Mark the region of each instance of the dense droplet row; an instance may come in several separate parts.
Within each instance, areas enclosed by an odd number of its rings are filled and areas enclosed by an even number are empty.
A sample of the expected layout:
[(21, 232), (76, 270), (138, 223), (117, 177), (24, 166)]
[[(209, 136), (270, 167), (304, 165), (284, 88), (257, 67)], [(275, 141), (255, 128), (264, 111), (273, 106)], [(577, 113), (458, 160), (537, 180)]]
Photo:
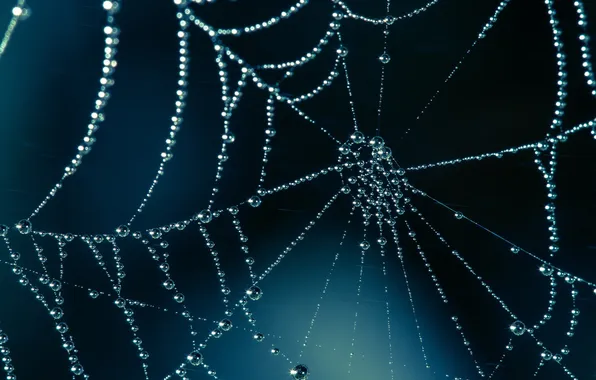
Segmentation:
[(28, 219), (30, 219), (37, 215), (42, 209), (56, 194), (62, 187), (65, 179), (73, 175), (82, 163), (84, 156), (91, 152), (91, 150), (96, 141), (95, 134), (105, 119), (103, 112), (111, 96), (111, 88), (114, 84), (113, 76), (118, 64), (115, 58), (119, 41), (120, 30), (115, 23), (114, 15), (120, 8), (120, 3), (116, 1), (103, 1), (103, 7), (107, 14), (107, 21), (103, 31), (105, 36), (104, 41), (102, 75), (100, 79), (100, 88), (94, 101), (93, 111), (90, 115), (91, 119), (86, 129), (86, 133), (79, 145), (77, 147), (77, 152), (74, 157), (65, 168), (62, 176), (59, 180), (52, 188), (49, 193), (30, 215)]

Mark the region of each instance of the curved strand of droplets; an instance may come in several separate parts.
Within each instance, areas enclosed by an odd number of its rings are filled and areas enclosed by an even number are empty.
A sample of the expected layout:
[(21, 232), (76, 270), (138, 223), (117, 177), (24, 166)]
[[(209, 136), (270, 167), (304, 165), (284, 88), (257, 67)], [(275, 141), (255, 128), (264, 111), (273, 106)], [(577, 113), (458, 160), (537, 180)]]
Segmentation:
[(25, 0), (18, 0), (16, 6), (12, 10), (12, 17), (0, 43), (0, 59), (2, 58), (17, 26), (19, 22), (20, 22), (28, 18), (31, 12), (27, 5)]
[(183, 12), (178, 12), (177, 17), (179, 21), (179, 29), (176, 34), (179, 40), (179, 66), (178, 79), (176, 93), (177, 99), (175, 103), (175, 113), (171, 119), (172, 123), (169, 128), (168, 136), (165, 141), (166, 145), (165, 151), (160, 154), (161, 160), (157, 172), (154, 177), (149, 188), (140, 204), (127, 223), (129, 227), (134, 222), (138, 215), (142, 213), (152, 195), (154, 190), (165, 171), (165, 166), (173, 157), (173, 148), (176, 143), (176, 137), (180, 129), (183, 120), (182, 117), (186, 104), (187, 91), (186, 91), (188, 72), (188, 65), (189, 59), (188, 44), (189, 34), (186, 30), (188, 26), (188, 21)]
[(326, 30), (323, 37), (319, 41), (316, 46), (312, 48), (309, 52), (300, 57), (296, 59), (280, 63), (272, 63), (257, 65), (253, 66), (257, 69), (268, 70), (281, 70), (289, 68), (294, 68), (302, 66), (312, 61), (323, 51), (323, 47), (327, 45), (332, 37), (336, 34), (334, 30), (330, 26), (330, 28)]
[(227, 35), (238, 36), (243, 34), (247, 34), (264, 30), (276, 25), (283, 20), (289, 18), (295, 14), (309, 4), (309, 0), (298, 0), (298, 2), (292, 6), (287, 10), (281, 12), (279, 16), (275, 16), (265, 21), (253, 24), (253, 25), (243, 27), (222, 29), (216, 29), (216, 35)]
[(340, 6), (343, 11), (345, 11), (348, 17), (376, 25), (380, 25), (385, 24), (392, 25), (396, 21), (411, 18), (426, 11), (434, 5), (438, 3), (441, 0), (432, 0), (427, 3), (421, 7), (409, 12), (402, 15), (396, 17), (388, 16), (382, 19), (371, 18), (352, 12), (350, 8), (346, 5), (344, 1), (340, 0), (331, 0)]
[(37, 215), (42, 209), (56, 194), (62, 187), (65, 179), (73, 175), (81, 164), (84, 156), (90, 152), (96, 140), (95, 133), (98, 130), (105, 118), (102, 112), (111, 96), (110, 89), (114, 84), (113, 75), (117, 66), (117, 62), (115, 59), (117, 48), (119, 41), (118, 37), (120, 32), (115, 23), (114, 14), (118, 12), (121, 6), (119, 2), (113, 1), (103, 1), (103, 9), (108, 13), (106, 25), (103, 29), (105, 36), (104, 54), (102, 71), (102, 75), (99, 81), (101, 86), (94, 103), (94, 110), (91, 114), (91, 120), (87, 127), (87, 132), (78, 146), (76, 155), (65, 168), (62, 176), (59, 181), (55, 184), (43, 200), (27, 218), (30, 219)]
[[(584, 123), (581, 123), (555, 137), (551, 137), (548, 141), (540, 141), (533, 143), (505, 149), (497, 152), (488, 153), (449, 160), (428, 164), (413, 166), (406, 168), (407, 171), (417, 171), (445, 166), (458, 164), (471, 161), (480, 161), (489, 158), (496, 158), (500, 159), (509, 154), (516, 154), (528, 150), (542, 149), (550, 143), (562, 143), (566, 142), (568, 137), (571, 135), (584, 130), (590, 129), (594, 130), (596, 127), (596, 117), (594, 119)], [(596, 140), (596, 135), (593, 131), (592, 133)]]
[(592, 63), (592, 56), (590, 50), (590, 38), (588, 34), (588, 21), (583, 2), (579, 0), (573, 1), (573, 3), (576, 10), (578, 19), (577, 23), (582, 31), (578, 38), (581, 44), (581, 52), (582, 66), (585, 71), (583, 75), (589, 88), (591, 89), (591, 94), (596, 98), (596, 80)]
[[(60, 281), (55, 280), (50, 282), (47, 269), (41, 256), (40, 248), (35, 244), (35, 248), (45, 273), (40, 279), (43, 285), (47, 285), (54, 294), (54, 307), (52, 307), (46, 298), (39, 294), (39, 290), (25, 273), (23, 269), (19, 266), (20, 254), (13, 249), (8, 238), (4, 235), (3, 239), (8, 252), (14, 263), (12, 271), (19, 278), (18, 283), (24, 287), (28, 286), (35, 299), (41, 303), (48, 313), (48, 316), (54, 321), (55, 331), (59, 334), (62, 346), (70, 358), (70, 352), (76, 349), (73, 338), (70, 334), (67, 335), (70, 329), (64, 320), (64, 311), (59, 307), (64, 299), (61, 294), (62, 285)], [(80, 363), (79, 359), (75, 355), (76, 361), (69, 361), (70, 365), (70, 371), (73, 375), (73, 379), (78, 375), (84, 375), (84, 368)]]
[[(414, 121), (419, 121), (430, 106), (439, 95), (446, 84), (453, 78), (456, 73), (462, 66), (464, 62), (481, 40), (482, 40), (486, 37), (486, 33), (494, 26), (502, 12), (512, 0), (503, 0), (497, 7), (493, 14), (489, 19), (489, 21), (485, 23), (481, 31), (477, 36), (473, 43), (459, 60), (443, 82), (441, 87), (435, 92), (424, 106)], [(400, 139), (400, 141), (406, 137), (412, 129), (414, 125), (410, 125), (406, 130)]]

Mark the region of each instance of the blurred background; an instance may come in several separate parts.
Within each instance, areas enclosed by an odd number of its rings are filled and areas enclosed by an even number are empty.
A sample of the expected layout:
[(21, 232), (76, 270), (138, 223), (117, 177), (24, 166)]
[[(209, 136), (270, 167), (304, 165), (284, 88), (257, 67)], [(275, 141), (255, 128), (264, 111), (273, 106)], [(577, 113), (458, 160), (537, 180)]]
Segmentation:
[[(292, 365), (282, 356), (271, 356), (270, 349), (277, 346), (295, 365), (318, 304), (320, 308), (301, 361), (311, 369), (310, 379), (472, 379), (480, 377), (451, 317), (457, 315), (479, 366), (490, 375), (510, 338), (510, 317), (425, 225), (411, 215), (407, 218), (450, 301), (444, 305), (402, 221), (398, 222), (408, 280), (416, 311), (416, 323), (395, 245), (387, 244), (386, 276), (377, 245), (367, 251), (359, 297), (361, 220), (358, 214), (348, 226), (351, 199), (342, 195), (318, 223), (261, 284), (264, 298), (250, 305), (265, 340), (255, 343), (247, 320), (237, 311), (231, 319), (235, 327), (203, 350), (205, 360), (221, 379), (287, 379)], [(447, 85), (444, 81), (499, 5), (497, 0), (441, 0), (426, 11), (390, 26), (381, 133), (400, 166), (407, 167), (495, 151), (543, 140), (553, 119), (557, 70), (547, 9), (542, 0), (513, 0)], [(0, 222), (10, 226), (31, 213), (61, 176), (87, 128), (102, 68), (105, 13), (99, 0), (29, 1), (31, 17), (19, 24), (0, 66)], [(111, 233), (131, 217), (147, 190), (160, 163), (174, 109), (178, 64), (176, 6), (170, 1), (125, 0), (115, 22), (121, 29), (114, 88), (95, 146), (76, 173), (33, 221), (33, 229), (61, 233)], [(547, 201), (545, 184), (531, 152), (406, 173), (411, 184), (524, 249), (548, 260), (549, 235), (544, 206)], [(220, 84), (212, 43), (203, 31), (191, 26), (188, 101), (174, 153), (145, 211), (132, 227), (139, 231), (184, 219), (207, 206), (214, 179), (223, 128)], [(77, 240), (65, 246), (63, 307), (85, 371), (95, 379), (144, 379), (143, 371), (126, 321), (114, 305), (110, 282), (86, 245)], [(425, 198), (412, 196), (412, 203), (523, 321), (537, 322), (544, 315), (550, 295), (549, 279), (538, 273), (536, 261), (510, 253), (510, 245)], [(130, 238), (119, 241), (125, 272), (122, 295), (157, 307), (134, 307), (152, 380), (171, 374), (191, 350), (191, 337), (179, 306), (162, 286), (164, 276), (141, 242)], [(556, 179), (560, 250), (552, 263), (593, 282), (596, 244), (593, 217), (596, 207), (596, 143), (588, 131), (581, 131), (560, 146)], [(9, 253), (0, 249), (0, 328), (11, 338), (8, 343), (18, 379), (70, 379), (68, 359), (48, 313), (11, 272)], [(333, 173), (263, 199), (260, 208), (242, 208), (239, 215), (257, 274), (263, 272), (315, 216), (341, 185), (339, 174)], [(231, 146), (214, 206), (217, 210), (244, 201), (257, 190), (266, 125), (266, 93), (249, 83), (229, 125), (237, 140)], [(224, 316), (215, 268), (195, 223), (183, 230), (168, 233), (171, 272), (193, 315), (206, 319), (195, 323), (201, 342)], [(285, 105), (277, 105), (274, 126), (277, 131), (267, 166), (266, 189), (277, 186), (337, 163), (337, 144)], [(252, 65), (294, 60), (312, 49), (327, 30), (333, 10), (332, 1), (312, 0), (308, 6), (273, 28), (223, 41)], [(375, 135), (384, 28), (348, 18), (341, 27), (356, 115), (362, 132)], [(537, 335), (554, 352), (569, 344), (570, 352), (562, 363), (579, 379), (596, 378), (596, 298), (590, 288), (578, 285), (579, 324), (572, 340), (565, 336), (570, 321), (571, 287), (558, 278), (557, 303), (551, 320)], [(595, 117), (594, 100), (583, 80), (575, 12), (571, 1), (555, 1), (568, 59), (569, 87), (564, 130)], [(295, 4), (293, 0), (221, 0), (212, 5), (192, 5), (197, 15), (216, 28), (240, 27), (266, 20)], [(341, 141), (347, 141), (354, 128), (343, 71), (332, 86), (299, 107)], [(227, 213), (207, 226), (221, 257), (232, 300), (240, 298), (250, 282), (237, 234)], [(542, 352), (527, 334), (518, 339), (493, 379), (527, 379), (534, 374)], [(299, 95), (317, 86), (332, 69), (338, 41), (334, 37), (318, 58), (299, 69), (282, 86), (283, 93)], [(30, 240), (11, 230), (10, 239), (26, 268), (42, 272)], [(385, 17), (386, 3), (381, 0), (345, 0), (354, 12), (371, 17)], [(57, 247), (53, 238), (37, 238), (54, 277), (61, 271)], [(424, 6), (424, 0), (392, 1), (391, 14), (398, 16)], [(549, 361), (536, 377), (544, 379), (569, 379), (559, 364)], [(14, 1), (0, 0), (0, 23), (8, 25)], [(596, 4), (586, 1), (591, 36), (596, 32)], [(187, 373), (190, 379), (211, 378), (202, 368)], [(228, 65), (232, 84), (239, 79), (239, 66)], [(417, 117), (438, 89), (442, 91), (417, 121)], [(88, 288), (111, 294), (91, 299)], [(332, 276), (328, 276), (336, 253), (340, 254)], [(423, 340), (428, 369), (421, 349), (418, 327)], [(347, 225), (347, 236), (341, 249), (338, 244)], [(385, 301), (390, 304), (390, 335)], [(320, 300), (326, 280), (330, 280), (324, 299)], [(109, 244), (99, 247), (109, 257)], [(113, 274), (114, 261), (105, 259)]]

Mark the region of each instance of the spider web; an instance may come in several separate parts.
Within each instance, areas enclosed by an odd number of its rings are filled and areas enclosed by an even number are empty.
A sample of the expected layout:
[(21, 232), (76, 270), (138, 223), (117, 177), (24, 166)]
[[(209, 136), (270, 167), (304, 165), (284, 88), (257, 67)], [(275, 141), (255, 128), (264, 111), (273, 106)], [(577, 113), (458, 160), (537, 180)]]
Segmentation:
[[(388, 86), (391, 29), (402, 21), (415, 18), (440, 2), (436, 0), (398, 17), (391, 16), (391, 1), (386, 1), (386, 15), (377, 19), (361, 15), (339, 0), (330, 1), (329, 24), (316, 45), (295, 59), (278, 63), (253, 64), (236, 52), (230, 39), (252, 35), (290, 21), (313, 3), (302, 0), (264, 21), (243, 27), (226, 29), (211, 26), (202, 16), (203, 7), (215, 1), (174, 0), (178, 43), (176, 99), (158, 167), (148, 189), (127, 221), (108, 233), (93, 234), (40, 231), (31, 223), (81, 169), (86, 157), (98, 143), (96, 134), (106, 119), (103, 111), (112, 96), (120, 39), (118, 15), (127, 2), (105, 1), (101, 4), (107, 16), (103, 29), (105, 46), (99, 88), (85, 133), (64, 172), (37, 208), (12, 228), (0, 226), (8, 255), (2, 261), (45, 310), (59, 338), (72, 379), (93, 377), (85, 362), (85, 349), (94, 349), (76, 336), (86, 328), (69, 315), (68, 302), (82, 302), (66, 294), (66, 289), (81, 291), (100, 306), (95, 312), (103, 313), (104, 308), (115, 308), (126, 321), (126, 337), (136, 346), (135, 355), (146, 380), (158, 376), (152, 372), (153, 354), (144, 341), (151, 341), (150, 325), (139, 322), (150, 313), (163, 313), (184, 328), (184, 335), (167, 337), (178, 342), (169, 355), (166, 379), (239, 376), (271, 376), (300, 379), (317, 378), (329, 367), (342, 367), (335, 374), (363, 376), (360, 359), (369, 354), (359, 349), (379, 339), (361, 336), (369, 319), (387, 325), (382, 349), (370, 355), (382, 355), (382, 378), (395, 379), (401, 376), (396, 367), (415, 350), (400, 348), (391, 280), (401, 275), (408, 314), (413, 324), (417, 357), (432, 376), (458, 378), (459, 373), (446, 373), (433, 363), (434, 351), (428, 344), (424, 319), (433, 309), (419, 303), (414, 280), (426, 274), (432, 284), (428, 287), (451, 312), (450, 323), (475, 371), (473, 377), (496, 378), (501, 368), (521, 350), (533, 353), (536, 363), (533, 376), (551, 371), (561, 378), (577, 378), (566, 359), (582, 313), (577, 300), (581, 291), (596, 293), (596, 284), (572, 273), (554, 261), (559, 252), (557, 184), (559, 152), (571, 136), (589, 131), (596, 137), (596, 118), (570, 127), (564, 124), (570, 67), (554, 2), (546, 0), (544, 6), (549, 18), (558, 71), (555, 109), (551, 124), (541, 140), (511, 148), (422, 165), (402, 167), (382, 137), (383, 94)], [(508, 158), (515, 156), (528, 161), (543, 180), (546, 218), (548, 225), (548, 254), (536, 254), (472, 218), (410, 180), (415, 172)], [(217, 154), (216, 173), (206, 206), (184, 219), (151, 228), (137, 230), (133, 227), (161, 183), (173, 157), (191, 93), (190, 43), (196, 34), (209, 37), (216, 57), (221, 94), (223, 131)], [(484, 233), (527, 273), (537, 270), (540, 280), (530, 280), (546, 297), (546, 306), (537, 321), (522, 317), (511, 304), (516, 302), (482, 274), (474, 257), (444, 232), (441, 223), (456, 223)], [(242, 133), (233, 128), (235, 113), (255, 90), (265, 97), (265, 124), (257, 189), (239, 203), (218, 207), (216, 201), (226, 189), (225, 177), (239, 159), (231, 153)], [(346, 22), (368, 23), (384, 41), (377, 60), (381, 73), (377, 98), (375, 135), (365, 135), (357, 109), (352, 81), (358, 72), (349, 70), (343, 31)], [(304, 223), (292, 238), (281, 233), (277, 240), (283, 246), (271, 260), (263, 263), (255, 252), (267, 245), (267, 240), (249, 245), (248, 236), (263, 235), (258, 227), (241, 221), (291, 192), (304, 191), (321, 183), (328, 197), (311, 216), (292, 216), (288, 224)], [(314, 141), (329, 150), (330, 161), (320, 163), (321, 169), (296, 176), (280, 185), (268, 185), (267, 174), (275, 169), (276, 127), (281, 116), (299, 116), (310, 129)], [(457, 293), (449, 292), (444, 281), (455, 273), (472, 279), (481, 298), (501, 310), (504, 343), (492, 366), (487, 366), (464, 322), (455, 309)], [(287, 318), (273, 318), (266, 305), (277, 297), (267, 287), (282, 283), (286, 274), (268, 282), (288, 260), (297, 268), (295, 275), (303, 282), (317, 282), (316, 309), (311, 313), (313, 297), (304, 300), (309, 315), (305, 333), (295, 342), (280, 337), (272, 328)], [(314, 119), (307, 110), (310, 102), (342, 82), (354, 126), (339, 128)], [(340, 308), (334, 299), (345, 258), (356, 258), (357, 276), (349, 299), (356, 304), (349, 310), (349, 324), (336, 321), (321, 323), (326, 309)], [(596, 88), (587, 33), (587, 13), (581, 0), (572, 3), (578, 27), (577, 39), (583, 80), (596, 98)], [(326, 255), (295, 254), (331, 213), (340, 213), (342, 222), (335, 234), (339, 239), (321, 249)], [(326, 60), (329, 67), (316, 86), (296, 95), (284, 92), (286, 81), (295, 80), (317, 60)], [(444, 81), (450, 81), (476, 46), (483, 42), (512, 0), (504, 0), (498, 5), (470, 47)], [(205, 309), (187, 293), (196, 288), (215, 291), (222, 311), (215, 320), (194, 312)], [(19, 338), (2, 329), (0, 339), (6, 379), (15, 380), (20, 368), (12, 360), (10, 346)], [(134, 298), (134, 277), (159, 277), (158, 286), (144, 291), (168, 295), (154, 302)], [(16, 26), (32, 14), (24, 0), (19, 0), (0, 47), (0, 59), (5, 53)], [(89, 252), (110, 287), (89, 285), (89, 261), (70, 256), (69, 252)], [(241, 354), (226, 352), (223, 342), (228, 335), (257, 342)], [(178, 280), (190, 265), (211, 268), (212, 279)], [(318, 342), (319, 325), (336, 324), (338, 345)], [(562, 340), (552, 340), (542, 331), (554, 324), (556, 313), (567, 315), (566, 325), (553, 327)], [(219, 360), (228, 355), (231, 363), (260, 361), (260, 368), (227, 368)], [(131, 250), (152, 258), (152, 264), (131, 263), (125, 252)], [(179, 261), (178, 252), (198, 252), (190, 263)], [(421, 118), (441, 92), (439, 88), (417, 118)], [(424, 263), (423, 271), (410, 269), (413, 259)], [(281, 290), (276, 302), (296, 298)], [(556, 294), (569, 294), (569, 301), (557, 303)], [(446, 221), (434, 215), (446, 210), (451, 219)], [(324, 362), (312, 352), (315, 348), (326, 354)], [(364, 294), (380, 294), (380, 298), (368, 301)], [(304, 261), (322, 263), (306, 270)], [(262, 357), (275, 358), (271, 367)], [(403, 139), (413, 130), (407, 126)]]

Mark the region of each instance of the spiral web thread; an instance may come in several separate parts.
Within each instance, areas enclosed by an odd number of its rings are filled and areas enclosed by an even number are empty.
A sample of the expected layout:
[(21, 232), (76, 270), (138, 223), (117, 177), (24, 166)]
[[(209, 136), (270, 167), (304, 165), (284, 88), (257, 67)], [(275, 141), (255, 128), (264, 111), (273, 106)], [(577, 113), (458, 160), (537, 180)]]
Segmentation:
[[(135, 324), (135, 308), (149, 308), (175, 314), (188, 324), (192, 343), (187, 358), (182, 356), (166, 379), (177, 377), (188, 379), (201, 368), (215, 379), (220, 378), (201, 351), (210, 342), (235, 327), (230, 319), (236, 310), (240, 309), (252, 327), (244, 330), (259, 342), (274, 336), (260, 330), (248, 306), (250, 300), (260, 300), (263, 291), (258, 286), (308, 234), (327, 211), (341, 198), (348, 198), (352, 204), (348, 225), (360, 212), (363, 237), (359, 247), (361, 253), (351, 345), (355, 347), (364, 266), (372, 250), (368, 239), (374, 240), (381, 256), (389, 342), (387, 379), (395, 380), (393, 347), (386, 256), (392, 252), (396, 254), (401, 266), (423, 358), (427, 368), (431, 366), (408, 277), (407, 265), (411, 254), (422, 260), (441, 300), (447, 304), (448, 298), (419, 239), (412, 220), (429, 230), (452, 257), (461, 264), (509, 317), (511, 337), (494, 369), (489, 372), (475, 356), (459, 318), (454, 315), (452, 320), (480, 377), (491, 379), (514, 349), (513, 343), (523, 335), (535, 341), (538, 360), (535, 376), (549, 362), (554, 362), (568, 378), (577, 379), (565, 363), (565, 357), (570, 351), (567, 344), (562, 347), (549, 347), (540, 340), (539, 333), (548, 322), (555, 305), (556, 286), (565, 287), (572, 299), (570, 326), (565, 333), (569, 339), (573, 338), (580, 312), (575, 302), (581, 288), (588, 288), (596, 294), (596, 284), (556, 266), (485, 227), (411, 184), (405, 175), (410, 172), (529, 153), (545, 181), (548, 199), (545, 207), (549, 224), (551, 257), (557, 253), (556, 193), (555, 174), (558, 148), (573, 134), (589, 129), (596, 139), (596, 118), (567, 129), (562, 122), (566, 104), (567, 90), (566, 52), (561, 41), (562, 32), (552, 0), (545, 1), (557, 57), (557, 97), (553, 120), (543, 140), (494, 152), (407, 168), (400, 167), (380, 137), (367, 138), (359, 130), (346, 61), (348, 50), (343, 44), (340, 31), (343, 19), (349, 18), (379, 26), (384, 32), (384, 44), (379, 56), (381, 68), (377, 133), (380, 129), (385, 69), (390, 60), (387, 50), (389, 32), (394, 23), (417, 15), (440, 2), (436, 0), (399, 17), (390, 16), (391, 3), (387, 0), (387, 16), (379, 20), (355, 13), (342, 0), (332, 0), (334, 7), (329, 26), (317, 45), (304, 55), (292, 61), (252, 66), (221, 41), (220, 36), (239, 36), (274, 27), (309, 5), (309, 0), (301, 0), (278, 15), (260, 23), (232, 29), (219, 29), (205, 23), (191, 7), (213, 2), (200, 0), (174, 0), (179, 27), (179, 76), (175, 108), (168, 131), (161, 162), (145, 196), (130, 219), (110, 233), (91, 235), (37, 231), (33, 227), (32, 220), (78, 170), (96, 142), (95, 134), (105, 117), (102, 112), (108, 102), (117, 64), (115, 55), (120, 31), (117, 25), (117, 14), (123, 4), (117, 1), (103, 1), (102, 6), (106, 13), (104, 57), (99, 89), (85, 133), (75, 155), (56, 184), (30, 216), (14, 224), (14, 230), (28, 237), (42, 267), (41, 272), (20, 265), (21, 255), (12, 248), (11, 236), (13, 229), (5, 225), (0, 225), (0, 233), (11, 258), (0, 262), (10, 267), (21, 285), (28, 288), (53, 321), (67, 356), (78, 351), (64, 312), (60, 307), (63, 303), (62, 291), (65, 286), (86, 291), (91, 298), (108, 297), (121, 310), (129, 325), (133, 343), (138, 347), (140, 363), (146, 380), (150, 378), (149, 354), (143, 347), (140, 328)], [(131, 226), (144, 209), (172, 157), (186, 102), (189, 54), (188, 43), (191, 33), (207, 33), (213, 43), (222, 86), (223, 132), (214, 188), (206, 208), (187, 219), (142, 231), (132, 232)], [(252, 284), (240, 298), (231, 302), (224, 272), (221, 268), (209, 230), (212, 220), (229, 215), (245, 253), (249, 253), (248, 241), (238, 215), (248, 208), (257, 207), (270, 196), (319, 178), (337, 174), (341, 177), (337, 191), (297, 236), (261, 274), (253, 271), (254, 258), (248, 257), (246, 263)], [(536, 262), (541, 273), (549, 279), (551, 296), (544, 317), (535, 324), (520, 320), (515, 313), (415, 205), (422, 197), (453, 213), (455, 219), (463, 223), (467, 222), (509, 245), (512, 253), (526, 255)], [(267, 123), (258, 191), (244, 202), (219, 211), (213, 208), (218, 184), (228, 160), (227, 146), (236, 140), (230, 126), (233, 113), (242, 98), (243, 89), (251, 83), (269, 94), (266, 106)], [(285, 104), (338, 145), (339, 162), (275, 188), (264, 188), (266, 165), (275, 135), (275, 110)], [(232, 305), (217, 322), (192, 314), (169, 272), (166, 236), (186, 228), (197, 228), (214, 261), (220, 281), (224, 305)], [(119, 246), (122, 239), (136, 239), (143, 244), (164, 274), (163, 285), (179, 305), (178, 311), (124, 297), (123, 286), (126, 273)], [(333, 135), (300, 109), (300, 103), (310, 100), (329, 87), (340, 74), (339, 69), (344, 71), (355, 128), (347, 142)], [(110, 292), (64, 281), (64, 262), (69, 245), (73, 240), (83, 240), (113, 287)], [(336, 60), (326, 79), (310, 92), (296, 96), (281, 94), (279, 84), (294, 73), (294, 69), (314, 60), (328, 45), (335, 46)], [(582, 1), (575, 1), (583, 76), (592, 96), (596, 97), (596, 82), (592, 66), (587, 31), (587, 17)], [(345, 242), (347, 228), (343, 234), (301, 348), (299, 359), (303, 356)], [(473, 43), (444, 82), (449, 81), (475, 46), (480, 43), (512, 0), (504, 0), (498, 6)], [(5, 52), (17, 24), (31, 14), (24, 0), (19, 0), (12, 12), (12, 18), (0, 46), (0, 59)], [(307, 365), (293, 360), (280, 348), (272, 345), (271, 353), (287, 361), (290, 367), (289, 375), (296, 379), (306, 379), (312, 374)], [(0, 330), (0, 348), (7, 380), (15, 380), (19, 370), (11, 364), (8, 332)], [(76, 356), (68, 361), (73, 378), (90, 378), (81, 361)], [(269, 84), (258, 75), (263, 70), (286, 70), (283, 80)], [(234, 62), (241, 67), (241, 78), (235, 86), (228, 82), (227, 62)], [(213, 331), (201, 341), (197, 341), (196, 322), (215, 323)], [(43, 255), (41, 240), (54, 242), (58, 249), (58, 258), (48, 258)], [(116, 271), (110, 271), (100, 251), (107, 248), (112, 252)], [(46, 266), (47, 260), (60, 260), (59, 274), (50, 273)], [(399, 230), (415, 248), (407, 253)], [(420, 113), (420, 117), (439, 93), (439, 89)], [(350, 374), (353, 358), (351, 352), (346, 370)]]

